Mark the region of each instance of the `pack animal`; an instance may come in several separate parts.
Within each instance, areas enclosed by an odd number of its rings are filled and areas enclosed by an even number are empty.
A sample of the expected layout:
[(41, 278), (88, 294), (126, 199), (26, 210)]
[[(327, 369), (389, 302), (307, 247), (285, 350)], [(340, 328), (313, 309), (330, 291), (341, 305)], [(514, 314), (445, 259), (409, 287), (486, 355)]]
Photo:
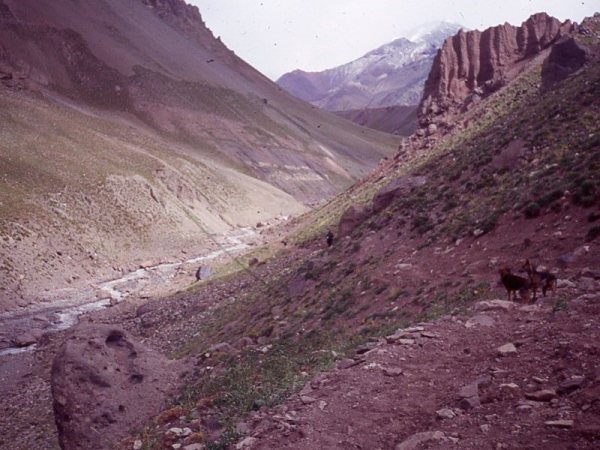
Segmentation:
[(519, 276), (512, 274), (510, 269), (506, 267), (499, 270), (501, 281), (507, 291), (508, 299), (510, 302), (511, 298), (511, 292), (513, 293), (513, 297), (514, 301), (517, 301), (517, 291), (519, 293), (524, 302), (529, 303), (529, 295), (531, 287), (531, 284), (529, 280)]
[(555, 275), (550, 272), (546, 271), (537, 271), (535, 267), (531, 263), (527, 258), (522, 268), (528, 275), (530, 282), (533, 286), (534, 298), (535, 299), (536, 292), (537, 288), (541, 287), (543, 296), (545, 297), (548, 290), (554, 291), (556, 287), (557, 279)]

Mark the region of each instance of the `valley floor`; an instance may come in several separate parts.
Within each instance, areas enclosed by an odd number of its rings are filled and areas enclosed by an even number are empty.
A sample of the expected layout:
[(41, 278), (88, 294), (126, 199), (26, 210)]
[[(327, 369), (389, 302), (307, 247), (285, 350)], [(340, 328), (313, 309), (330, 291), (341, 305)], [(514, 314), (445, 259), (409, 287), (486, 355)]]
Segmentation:
[[(407, 450), (415, 448), (506, 449), (537, 448), (570, 449), (594, 448), (600, 438), (600, 375), (597, 361), (600, 350), (600, 277), (593, 261), (597, 261), (597, 244), (582, 246), (575, 232), (549, 246), (544, 243), (556, 227), (550, 227), (533, 238), (528, 254), (537, 255), (544, 248), (544, 261), (556, 261), (559, 256), (581, 251), (575, 262), (560, 270), (558, 289), (533, 305), (485, 301), (403, 330), (388, 338), (375, 338), (318, 375), (305, 377), (306, 386), (275, 407), (262, 406), (235, 419), (236, 440), (228, 447), (268, 449), (366, 448)], [(210, 321), (215, 309), (238, 303), (242, 295), (264, 280), (276, 279), (298, 261), (334, 258), (352, 244), (340, 242), (328, 253), (320, 242), (304, 248), (297, 247), (250, 271), (163, 299), (133, 299), (88, 315), (85, 320), (120, 325), (148, 345), (170, 355), (178, 355)], [(0, 358), (0, 414), (0, 449), (58, 449), (50, 389), (50, 368), (55, 354), (67, 334), (62, 331), (43, 336), (34, 352)], [(430, 247), (412, 253), (402, 247), (393, 259), (409, 258), (414, 270), (427, 277), (431, 268), (455, 281), (467, 277), (497, 281), (497, 270), (488, 264), (495, 259), (514, 260), (521, 242), (513, 244), (508, 229), (535, 236), (524, 229), (537, 225), (527, 222), (518, 226), (501, 223), (498, 230), (477, 240), (470, 238), (455, 248), (453, 258)], [(169, 432), (172, 427), (189, 427), (214, 443), (224, 431), (213, 406), (198, 397), (190, 414), (151, 426), (149, 448), (173, 448), (171, 444), (196, 445)], [(203, 353), (190, 356), (200, 381), (219, 360), (205, 359)], [(375, 255), (382, 242), (374, 237), (364, 240), (361, 252)], [(236, 345), (235, 325), (227, 324), (223, 327), (231, 345)], [(269, 341), (259, 341), (251, 345), (268, 357)], [(490, 297), (505, 298), (503, 287), (493, 284)], [(512, 343), (515, 348), (502, 357), (498, 347)], [(121, 448), (130, 450), (137, 435), (131, 437)]]

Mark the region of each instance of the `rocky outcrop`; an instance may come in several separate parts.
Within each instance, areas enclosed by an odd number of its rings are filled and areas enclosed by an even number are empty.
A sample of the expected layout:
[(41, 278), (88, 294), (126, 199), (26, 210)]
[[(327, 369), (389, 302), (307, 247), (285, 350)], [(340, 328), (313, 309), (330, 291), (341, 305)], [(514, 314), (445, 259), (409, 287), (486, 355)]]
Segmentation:
[(154, 8), (159, 16), (164, 17), (170, 15), (177, 16), (183, 20), (196, 21), (203, 23), (199, 12), (196, 6), (186, 4), (185, 0), (141, 0), (142, 3), (152, 8)]
[(417, 176), (413, 177), (398, 177), (379, 190), (375, 195), (373, 199), (373, 212), (378, 213), (387, 208), (394, 200), (404, 196), (412, 191), (412, 189), (422, 186), (427, 182), (427, 178), (423, 176)]
[(83, 324), (73, 330), (55, 357), (52, 369), (52, 392), (55, 416), (61, 449), (105, 449), (114, 448), (114, 443), (153, 416), (159, 413), (168, 395), (175, 387), (181, 367), (179, 363), (171, 361), (134, 341), (126, 332), (114, 326)]
[(338, 233), (341, 237), (350, 235), (357, 228), (371, 215), (371, 209), (365, 206), (361, 207), (357, 206), (351, 206), (345, 210), (340, 219), (338, 226)]
[(154, 10), (157, 15), (171, 26), (180, 30), (189, 38), (191, 38), (202, 44), (210, 47), (214, 50), (218, 49), (228, 54), (229, 52), (219, 39), (215, 40), (213, 34), (205, 25), (198, 8), (196, 6), (187, 4), (184, 0), (139, 0), (145, 5)]
[(447, 39), (436, 56), (432, 68), (425, 85), (424, 95), (419, 108), (419, 119), (422, 126), (430, 122), (432, 118), (453, 109), (458, 109), (475, 100), (496, 91), (517, 75), (520, 66), (556, 42), (559, 38), (572, 32), (575, 26), (569, 21), (562, 22), (541, 12), (532, 16), (519, 27), (506, 24), (490, 28), (482, 32), (477, 30), (467, 32), (461, 31), (453, 37)]
[(542, 70), (542, 83), (544, 88), (549, 88), (569, 75), (582, 67), (588, 59), (589, 55), (589, 50), (576, 41), (574, 37), (569, 36), (561, 39), (552, 47), (550, 54), (544, 62)]

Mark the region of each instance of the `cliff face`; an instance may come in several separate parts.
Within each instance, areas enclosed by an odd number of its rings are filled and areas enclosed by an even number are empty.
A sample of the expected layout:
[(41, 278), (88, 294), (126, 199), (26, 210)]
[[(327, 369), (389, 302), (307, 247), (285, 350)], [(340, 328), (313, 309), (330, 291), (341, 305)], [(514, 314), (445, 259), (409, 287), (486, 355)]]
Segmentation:
[(452, 109), (464, 106), (469, 100), (492, 93), (518, 74), (519, 66), (553, 44), (561, 36), (571, 33), (575, 27), (570, 21), (562, 22), (542, 12), (532, 16), (519, 27), (506, 24), (490, 28), (482, 32), (477, 30), (467, 32), (461, 31), (453, 37), (447, 39), (437, 54), (425, 85), (424, 95), (419, 108), (421, 125), (431, 122), (433, 117)]

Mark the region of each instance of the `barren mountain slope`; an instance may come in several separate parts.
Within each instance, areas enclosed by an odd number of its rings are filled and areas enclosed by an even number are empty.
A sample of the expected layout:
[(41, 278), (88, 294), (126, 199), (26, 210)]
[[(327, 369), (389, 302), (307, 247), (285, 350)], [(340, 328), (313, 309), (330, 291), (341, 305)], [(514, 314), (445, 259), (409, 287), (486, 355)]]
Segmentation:
[(295, 100), (234, 55), (205, 27), (197, 10), (180, 0), (104, 0), (92, 2), (75, 2), (64, 0), (1, 0), (0, 17), (0, 230), (1, 236), (0, 309), (50, 298), (43, 288), (74, 286), (100, 274), (111, 275), (141, 263), (181, 257), (180, 251), (197, 252), (207, 248), (207, 233), (220, 233), (270, 218), (303, 212), (307, 205), (326, 199), (365, 174), (398, 145), (394, 137), (361, 128)]
[(319, 72), (308, 72), (297, 70), (283, 75), (276, 83), (297, 97), (367, 127), (405, 136), (412, 134), (416, 125), (415, 114), (416, 105), (421, 101), (425, 81), (438, 48), (448, 36), (460, 29), (459, 25), (447, 23), (440, 23), (431, 28), (423, 28), (410, 40), (401, 38), (374, 50), (356, 60), (341, 66)]
[(416, 131), (417, 125), (417, 106), (390, 106), (383, 108), (371, 108), (354, 110), (340, 111), (334, 113), (348, 119), (360, 125), (382, 131), (404, 136), (410, 136)]

